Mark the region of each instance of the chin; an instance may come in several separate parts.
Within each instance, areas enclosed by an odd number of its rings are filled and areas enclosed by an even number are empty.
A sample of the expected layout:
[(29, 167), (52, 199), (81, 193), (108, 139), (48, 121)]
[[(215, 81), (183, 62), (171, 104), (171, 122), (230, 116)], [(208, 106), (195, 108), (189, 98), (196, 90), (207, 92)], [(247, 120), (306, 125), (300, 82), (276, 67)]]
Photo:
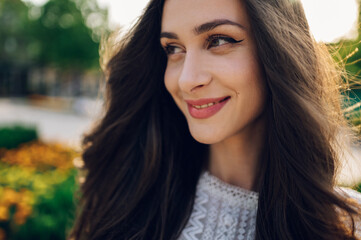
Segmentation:
[(211, 133), (209, 132), (195, 131), (190, 130), (190, 132), (193, 138), (198, 142), (204, 144), (209, 144), (209, 145), (217, 143), (223, 140), (224, 139), (220, 136), (216, 134)]

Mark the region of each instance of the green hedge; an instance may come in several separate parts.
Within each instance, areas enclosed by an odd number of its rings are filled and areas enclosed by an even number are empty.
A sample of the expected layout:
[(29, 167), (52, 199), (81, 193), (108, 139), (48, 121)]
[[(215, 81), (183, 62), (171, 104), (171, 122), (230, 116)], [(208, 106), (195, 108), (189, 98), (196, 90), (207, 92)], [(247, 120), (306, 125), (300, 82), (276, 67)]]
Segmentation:
[(0, 148), (13, 149), (24, 143), (30, 142), (38, 139), (38, 135), (37, 131), (35, 127), (30, 127), (19, 125), (15, 125), (11, 126), (0, 126)]

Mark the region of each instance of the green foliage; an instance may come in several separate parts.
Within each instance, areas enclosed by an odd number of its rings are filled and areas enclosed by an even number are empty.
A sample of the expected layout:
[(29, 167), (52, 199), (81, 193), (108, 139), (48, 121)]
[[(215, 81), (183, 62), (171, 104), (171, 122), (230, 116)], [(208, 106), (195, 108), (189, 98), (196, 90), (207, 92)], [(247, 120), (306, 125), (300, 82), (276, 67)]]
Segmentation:
[(76, 178), (77, 172), (73, 165), (73, 160), (78, 154), (73, 150), (57, 144), (46, 144), (39, 142), (33, 142), (28, 144), (22, 145), (18, 149), (7, 150), (0, 159), (0, 230), (5, 233), (6, 239), (21, 240), (29, 239), (40, 240), (62, 240), (66, 239), (67, 234), (73, 223), (75, 208), (74, 193), (77, 189)]
[(15, 62), (20, 65), (32, 60), (32, 57), (28, 51), (26, 51), (28, 45), (31, 40), (30, 31), (30, 23), (28, 17), (28, 7), (20, 0), (1, 0), (0, 3), (0, 62), (15, 63)]
[[(358, 32), (358, 36), (357, 39), (353, 40), (341, 41), (339, 43), (335, 44), (335, 47), (339, 49), (339, 54), (338, 58), (341, 58), (335, 60), (341, 61), (345, 64), (346, 70), (352, 77), (351, 81), (355, 82), (356, 81), (360, 81), (361, 63), (360, 58), (361, 60), (361, 6), (359, 6)], [(361, 5), (361, 1), (359, 0), (359, 5)]]
[[(66, 239), (67, 232), (71, 227), (74, 219), (75, 205), (73, 198), (73, 194), (76, 189), (75, 179), (76, 171), (72, 170), (63, 177), (64, 179), (58, 183), (53, 185), (51, 183), (43, 182), (43, 184), (48, 191), (39, 191), (33, 188), (31, 183), (26, 189), (30, 189), (33, 197), (31, 205), (32, 208), (31, 215), (27, 218), (25, 223), (18, 225), (13, 223), (13, 217), (10, 217), (10, 221), (4, 222), (0, 222), (0, 227), (6, 230), (9, 238), (16, 240), (27, 240), (31, 239), (38, 240), (62, 240)], [(31, 177), (30, 182), (36, 179), (36, 175), (41, 175), (41, 173), (34, 173)], [(13, 207), (13, 211), (10, 215), (14, 216), (14, 210), (18, 207)], [(15, 172), (10, 170), (7, 174), (11, 174)], [(2, 183), (2, 186), (8, 186)]]
[(51, 0), (42, 7), (42, 14), (34, 23), (34, 29), (37, 34), (42, 46), (42, 50), (39, 57), (39, 62), (43, 65), (51, 63), (58, 67), (69, 68), (90, 68), (98, 66), (99, 56), (98, 50), (100, 44), (92, 39), (92, 30), (86, 26), (85, 21), (81, 12), (73, 1), (69, 0)]
[(33, 213), (23, 226), (22, 224), (13, 234), (11, 238), (18, 240), (27, 240), (31, 239), (38, 240), (62, 240), (66, 239), (67, 231), (72, 227), (72, 219), (74, 219), (75, 205), (73, 199), (73, 194), (75, 190), (75, 179), (76, 171), (73, 170), (64, 181), (56, 185), (52, 186), (52, 193), (47, 195), (40, 196), (33, 209)]
[(14, 125), (16, 126), (12, 126), (4, 127), (0, 128), (0, 148), (5, 148), (10, 149), (18, 147), (20, 144), (29, 142), (38, 139), (38, 135), (37, 130), (33, 127), (29, 127), (18, 125)]
[[(361, 134), (361, 68), (361, 7), (359, 8), (358, 35), (357, 39), (353, 40), (342, 40), (335, 44), (330, 44), (335, 61), (341, 64), (345, 68), (346, 72), (346, 76), (343, 78), (344, 82), (344, 89), (342, 90), (343, 98), (343, 107), (345, 114), (345, 116), (358, 134)], [(361, 0), (359, 0), (359, 4), (361, 5)]]
[[(353, 87), (352, 83), (355, 83), (360, 80), (361, 64), (361, 35), (359, 35), (359, 36), (356, 40), (350, 41), (344, 41), (339, 43), (339, 53), (341, 60), (345, 66), (347, 72), (350, 74), (351, 78), (351, 87)], [(356, 84), (359, 85), (359, 83)]]
[(361, 183), (358, 185), (357, 185), (354, 189), (359, 192), (361, 193)]

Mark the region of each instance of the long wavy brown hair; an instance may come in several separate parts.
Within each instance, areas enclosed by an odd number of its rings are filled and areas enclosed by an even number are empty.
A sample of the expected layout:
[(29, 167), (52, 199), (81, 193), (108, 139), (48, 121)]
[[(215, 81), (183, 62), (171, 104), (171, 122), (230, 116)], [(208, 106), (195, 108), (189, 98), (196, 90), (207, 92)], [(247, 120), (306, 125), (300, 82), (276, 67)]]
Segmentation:
[[(70, 237), (78, 240), (131, 239), (161, 240), (177, 239), (188, 220), (193, 206), (197, 181), (208, 160), (208, 146), (196, 142), (190, 135), (185, 118), (175, 104), (164, 86), (164, 73), (168, 59), (160, 45), (159, 37), (164, 0), (151, 0), (136, 24), (123, 38), (119, 46), (106, 65), (106, 112), (102, 120), (84, 139), (83, 157), (87, 174), (86, 181), (81, 187), (81, 198), (78, 216)], [(256, 239), (325, 239), (354, 239), (354, 222), (358, 209), (335, 190), (335, 179), (338, 161), (337, 136), (343, 119), (340, 106), (340, 75), (326, 49), (315, 42), (309, 31), (302, 6), (298, 0), (244, 0), (257, 46), (259, 60), (264, 73), (269, 99), (267, 107), (267, 137), (258, 182), (259, 199), (256, 226)]]

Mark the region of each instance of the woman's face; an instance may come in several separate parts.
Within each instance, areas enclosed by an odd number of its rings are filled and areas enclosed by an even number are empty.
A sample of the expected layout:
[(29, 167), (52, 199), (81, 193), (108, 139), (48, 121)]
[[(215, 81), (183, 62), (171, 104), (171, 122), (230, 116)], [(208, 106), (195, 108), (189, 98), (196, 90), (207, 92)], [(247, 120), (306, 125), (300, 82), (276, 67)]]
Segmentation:
[(250, 134), (261, 121), (257, 121), (263, 112), (266, 98), (266, 92), (256, 52), (256, 48), (245, 8), (241, 0), (166, 0), (162, 17), (161, 36), (161, 43), (168, 56), (168, 61), (164, 80), (167, 89), (180, 109), (186, 117), (191, 134), (197, 141), (207, 144), (212, 144), (220, 142), (229, 138)]

